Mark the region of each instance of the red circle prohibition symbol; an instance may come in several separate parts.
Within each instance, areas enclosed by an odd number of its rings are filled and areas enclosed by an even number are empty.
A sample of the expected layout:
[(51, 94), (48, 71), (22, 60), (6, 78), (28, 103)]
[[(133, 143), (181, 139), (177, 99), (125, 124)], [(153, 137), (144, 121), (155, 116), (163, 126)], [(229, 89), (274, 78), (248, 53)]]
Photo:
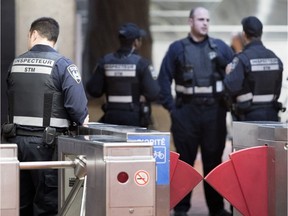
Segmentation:
[(136, 172), (134, 176), (134, 180), (136, 184), (140, 186), (144, 186), (148, 184), (150, 179), (150, 176), (148, 172), (144, 170), (140, 170)]

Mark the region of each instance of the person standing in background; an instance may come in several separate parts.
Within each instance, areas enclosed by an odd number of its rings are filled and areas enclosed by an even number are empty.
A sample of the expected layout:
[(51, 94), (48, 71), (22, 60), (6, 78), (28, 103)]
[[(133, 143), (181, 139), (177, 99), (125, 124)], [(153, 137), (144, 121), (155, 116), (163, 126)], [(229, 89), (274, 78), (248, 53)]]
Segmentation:
[[(94, 97), (100, 97), (105, 93), (106, 102), (103, 106), (104, 115), (100, 121), (104, 123), (135, 126), (148, 127), (151, 123), (151, 101), (156, 100), (160, 89), (156, 80), (156, 75), (154, 69), (149, 61), (140, 56), (137, 51), (142, 46), (142, 38), (147, 34), (144, 30), (139, 28), (135, 23), (125, 23), (119, 28), (118, 35), (121, 47), (115, 53), (109, 53), (99, 60), (90, 80), (87, 82), (86, 87), (88, 93)], [(143, 102), (140, 98), (144, 98)]]
[[(173, 42), (170, 46), (163, 60), (158, 78), (158, 82), (161, 88), (160, 95), (160, 102), (170, 113), (172, 123), (171, 128), (176, 149), (180, 155), (180, 159), (193, 166), (197, 155), (198, 149), (200, 147), (203, 165), (204, 175), (206, 175), (213, 169), (222, 162), (222, 155), (225, 147), (226, 135), (226, 115), (227, 109), (223, 100), (223, 94), (224, 90), (223, 81), (227, 64), (231, 62), (233, 57), (233, 52), (229, 46), (221, 40), (208, 36), (210, 18), (209, 11), (201, 6), (191, 10), (189, 18), (190, 32), (186, 38)], [(219, 194), (210, 186), (204, 182), (204, 187), (206, 202), (208, 206), (210, 216), (225, 216), (231, 214), (224, 209), (224, 204), (223, 197)], [(191, 206), (191, 192), (174, 208), (174, 216), (187, 216), (187, 213)], [(171, 87), (173, 79), (175, 82), (175, 88), (176, 98), (174, 99), (171, 92)]]
[(282, 104), (277, 101), (281, 93), (283, 65), (281, 61), (275, 53), (265, 47), (261, 41), (263, 26), (260, 20), (257, 17), (249, 16), (242, 19), (243, 33), (243, 38), (245, 43), (245, 47), (243, 51), (235, 56), (231, 64), (226, 68), (227, 75), (224, 80), (225, 87), (234, 100), (233, 111), (239, 121), (279, 121), (278, 112), (281, 110), (285, 110), (282, 106)]
[[(20, 162), (43, 161), (51, 161), (57, 159), (57, 136), (63, 134), (68, 134), (70, 126), (81, 125), (89, 121), (87, 104), (87, 100), (79, 71), (76, 65), (70, 60), (58, 53), (54, 48), (58, 38), (59, 32), (59, 24), (55, 19), (48, 17), (42, 17), (32, 22), (28, 36), (28, 51), (14, 59), (13, 63), (9, 70), (7, 79), (9, 107), (9, 121), (2, 126), (3, 134), (8, 143), (16, 143), (18, 147), (18, 159)], [(20, 170), (20, 216), (56, 216), (58, 212), (58, 170), (48, 169), (39, 169), (35, 170)]]

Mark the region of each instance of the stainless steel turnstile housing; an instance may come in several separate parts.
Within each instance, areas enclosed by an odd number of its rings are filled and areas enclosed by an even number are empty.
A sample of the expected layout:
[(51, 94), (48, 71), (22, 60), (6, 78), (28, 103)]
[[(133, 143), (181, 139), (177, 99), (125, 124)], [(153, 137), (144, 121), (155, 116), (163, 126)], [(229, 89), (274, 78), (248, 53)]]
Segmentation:
[(17, 144), (0, 144), (0, 216), (19, 216), (19, 162), (17, 158)]
[(114, 136), (123, 138), (126, 141), (134, 141), (153, 142), (153, 154), (156, 161), (156, 177), (157, 175), (156, 184), (156, 216), (165, 216), (170, 214), (170, 133), (157, 131), (144, 128), (129, 126), (107, 124), (97, 123), (92, 122), (86, 125), (78, 127), (78, 134), (85, 135), (90, 134), (97, 134)]
[[(87, 162), (87, 181), (82, 190), (81, 195), (85, 200), (85, 215), (90, 216), (124, 216), (141, 216), (145, 215), (150, 216), (155, 216), (155, 189), (156, 181), (155, 160), (153, 156), (153, 144), (149, 142), (133, 141), (127, 141), (121, 137), (101, 135), (88, 135), (82, 136), (80, 135), (75, 137), (69, 136), (59, 136), (58, 141), (58, 156), (59, 160), (70, 160), (76, 156), (81, 155), (85, 157)], [(60, 207), (64, 203), (66, 198), (70, 191), (69, 186), (72, 177), (71, 170), (60, 170), (59, 181), (60, 186), (59, 197)], [(81, 208), (74, 203), (70, 211), (67, 215), (80, 215), (79, 210)], [(74, 200), (81, 200), (80, 198)]]
[[(288, 207), (287, 190), (288, 180), (287, 176), (288, 172), (288, 160), (287, 162), (288, 154), (288, 123), (272, 122), (233, 122), (233, 146), (234, 150), (238, 150), (255, 146), (261, 146), (265, 145), (269, 147), (268, 150), (268, 177), (267, 175), (268, 183), (268, 216), (281, 215), (285, 216), (288, 215)], [(240, 215), (237, 211), (233, 215)]]

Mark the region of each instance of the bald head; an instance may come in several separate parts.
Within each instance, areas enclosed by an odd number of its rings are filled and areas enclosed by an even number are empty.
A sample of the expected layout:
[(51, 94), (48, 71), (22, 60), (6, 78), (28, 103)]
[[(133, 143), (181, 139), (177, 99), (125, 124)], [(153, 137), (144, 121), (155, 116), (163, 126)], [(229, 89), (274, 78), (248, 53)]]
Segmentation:
[(209, 12), (206, 8), (200, 7), (196, 7), (198, 8), (195, 8), (190, 11), (189, 24), (191, 28), (190, 34), (193, 39), (198, 42), (203, 40), (207, 37), (209, 28), (210, 16)]
[(206, 8), (202, 7), (197, 7), (192, 9), (191, 10), (189, 16), (191, 18), (192, 18), (196, 15), (194, 14), (201, 13), (207, 13), (209, 16), (209, 12)]

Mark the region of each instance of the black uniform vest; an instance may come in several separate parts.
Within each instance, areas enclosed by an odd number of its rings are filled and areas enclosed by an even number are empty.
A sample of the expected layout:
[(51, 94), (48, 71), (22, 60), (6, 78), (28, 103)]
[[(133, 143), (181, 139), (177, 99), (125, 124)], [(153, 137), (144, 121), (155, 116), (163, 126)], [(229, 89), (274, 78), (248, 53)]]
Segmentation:
[(61, 55), (55, 52), (36, 52), (28, 51), (14, 60), (8, 80), (9, 84), (8, 92), (9, 102), (9, 121), (21, 125), (29, 126), (44, 127), (49, 126), (62, 128), (70, 126), (65, 109), (62, 94), (54, 86), (51, 74), (58, 59), (62, 57)]
[(246, 69), (243, 89), (240, 94), (236, 97), (237, 102), (242, 102), (251, 101), (254, 103), (265, 103), (275, 101), (279, 98), (281, 85), (282, 81), (282, 73), (283, 67), (282, 62), (278, 58), (272, 51), (268, 50), (263, 46), (255, 46), (249, 48), (245, 50), (238, 56), (245, 65)]
[(129, 106), (139, 102), (140, 94), (139, 78), (137, 74), (137, 64), (141, 58), (139, 55), (133, 54), (126, 56), (116, 56), (116, 54), (111, 53), (104, 57), (105, 82), (106, 88), (106, 99), (108, 103), (108, 107), (113, 105), (117, 106), (129, 105)]
[(190, 42), (188, 38), (186, 38), (181, 41), (184, 47), (184, 65), (178, 69), (175, 77), (176, 89), (177, 96), (182, 95), (211, 96), (223, 92), (224, 89), (222, 79), (223, 81), (223, 76), (221, 76), (218, 65), (216, 61), (218, 53), (216, 52), (217, 48), (210, 37), (204, 47), (196, 45)]

